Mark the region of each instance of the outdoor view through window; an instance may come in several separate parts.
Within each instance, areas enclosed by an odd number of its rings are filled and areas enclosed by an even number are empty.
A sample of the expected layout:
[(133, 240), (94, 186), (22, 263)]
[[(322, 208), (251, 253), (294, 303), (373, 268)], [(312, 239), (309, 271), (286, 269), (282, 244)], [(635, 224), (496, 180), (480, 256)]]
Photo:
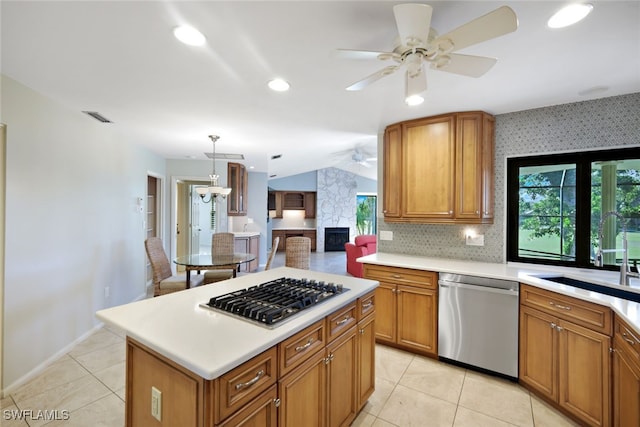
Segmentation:
[[(593, 152), (532, 158), (510, 159), (508, 163), (509, 185), (509, 231), (510, 235), (509, 256), (510, 260), (584, 266), (592, 265), (602, 237), (603, 260), (606, 267), (620, 265), (624, 254), (623, 239), (627, 238), (629, 264), (640, 260), (640, 150), (620, 150), (619, 158), (611, 159), (611, 153)], [(601, 224), (601, 218), (608, 212), (616, 212), (607, 216), (606, 220)]]

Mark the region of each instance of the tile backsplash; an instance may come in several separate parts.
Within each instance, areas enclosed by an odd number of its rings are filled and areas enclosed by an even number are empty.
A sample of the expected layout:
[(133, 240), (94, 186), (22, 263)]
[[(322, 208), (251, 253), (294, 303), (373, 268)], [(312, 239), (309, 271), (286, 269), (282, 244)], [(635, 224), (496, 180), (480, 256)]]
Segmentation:
[[(385, 223), (381, 211), (378, 220), (379, 230), (393, 231), (393, 241), (380, 240), (378, 244), (379, 251), (385, 252), (502, 263), (506, 262), (506, 253), (505, 204), (506, 200), (505, 189), (506, 161), (508, 157), (553, 153), (567, 151), (577, 151), (610, 147), (640, 146), (640, 93), (632, 94), (503, 114), (496, 116), (495, 149), (495, 213), (494, 224), (468, 226), (454, 225), (400, 224)], [(465, 229), (471, 229), (477, 234), (484, 234), (485, 246), (466, 246), (465, 241)]]

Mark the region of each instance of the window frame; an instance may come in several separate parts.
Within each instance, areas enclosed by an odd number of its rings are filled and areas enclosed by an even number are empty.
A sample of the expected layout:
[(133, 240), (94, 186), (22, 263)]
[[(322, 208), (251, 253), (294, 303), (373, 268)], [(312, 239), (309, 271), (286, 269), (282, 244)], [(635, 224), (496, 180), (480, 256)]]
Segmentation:
[[(507, 246), (507, 261), (595, 269), (590, 257), (591, 198), (591, 166), (592, 162), (631, 159), (640, 159), (640, 146), (631, 148), (605, 149), (586, 151), (524, 156), (507, 158), (506, 190), (507, 196), (506, 240)], [(565, 261), (519, 256), (519, 171), (521, 167), (555, 165), (562, 164), (576, 164), (576, 206), (575, 229), (575, 261)], [(618, 270), (617, 266), (608, 265), (597, 269)]]

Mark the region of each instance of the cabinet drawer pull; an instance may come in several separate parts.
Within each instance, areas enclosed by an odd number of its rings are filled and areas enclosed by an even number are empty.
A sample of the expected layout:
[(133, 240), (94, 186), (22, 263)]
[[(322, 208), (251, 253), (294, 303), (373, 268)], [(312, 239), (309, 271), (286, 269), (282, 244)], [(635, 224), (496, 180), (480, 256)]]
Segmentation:
[(622, 335), (624, 340), (631, 345), (635, 345), (637, 341), (635, 341), (632, 339), (628, 338), (628, 337), (627, 333), (623, 332)]
[(397, 279), (401, 279), (402, 277), (402, 275), (396, 274), (392, 274), (391, 277)]
[(571, 307), (570, 306), (566, 306), (555, 303), (552, 301), (549, 302), (550, 305), (560, 309), (570, 311), (571, 309)]
[(304, 345), (295, 347), (295, 351), (298, 352), (303, 351), (310, 347), (313, 341), (313, 338), (309, 338), (306, 344)]
[(236, 384), (235, 388), (236, 390), (240, 390), (244, 388), (249, 387), (256, 383), (257, 382), (263, 377), (265, 373), (264, 370), (261, 370), (257, 372), (255, 377), (247, 382), (238, 384)]
[(352, 318), (349, 316), (344, 316), (346, 317), (341, 320), (335, 322), (337, 326), (342, 325), (348, 322)]
[(372, 302), (371, 300), (367, 302), (362, 305), (362, 308), (364, 309), (371, 308), (369, 307), (373, 306), (373, 300)]

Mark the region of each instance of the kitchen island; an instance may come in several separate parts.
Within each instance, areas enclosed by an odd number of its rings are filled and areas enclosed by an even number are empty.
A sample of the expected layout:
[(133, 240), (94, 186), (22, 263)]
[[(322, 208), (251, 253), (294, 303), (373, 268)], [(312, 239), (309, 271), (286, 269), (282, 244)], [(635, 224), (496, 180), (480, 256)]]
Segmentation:
[[(99, 311), (96, 317), (108, 324), (125, 331), (127, 335), (126, 426), (164, 425), (197, 426), (235, 425), (252, 420), (264, 425), (338, 425), (353, 420), (374, 389), (374, 355), (373, 324), (375, 313), (374, 290), (378, 283), (374, 281), (284, 267)], [(202, 307), (212, 297), (230, 293), (283, 277), (330, 282), (342, 285), (345, 290), (271, 327)]]

